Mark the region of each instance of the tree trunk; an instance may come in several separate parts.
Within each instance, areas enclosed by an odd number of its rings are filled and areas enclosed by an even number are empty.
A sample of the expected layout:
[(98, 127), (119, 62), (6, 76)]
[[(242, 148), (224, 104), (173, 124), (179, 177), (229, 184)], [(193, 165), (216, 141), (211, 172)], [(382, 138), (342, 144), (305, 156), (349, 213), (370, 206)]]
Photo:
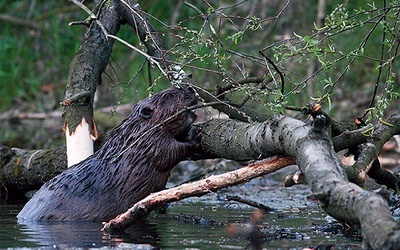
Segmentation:
[(91, 21), (90, 27), (87, 31), (80, 47), (77, 53), (71, 62), (69, 76), (65, 94), (65, 98), (62, 104), (64, 107), (64, 130), (66, 130), (68, 158), (68, 165), (70, 166), (81, 161), (93, 153), (93, 144), (92, 139), (97, 139), (97, 132), (93, 117), (93, 105), (94, 97), (97, 85), (101, 83), (101, 75), (105, 69), (110, 57), (114, 40), (107, 37), (107, 33), (114, 35), (119, 31), (120, 25), (116, 1), (111, 1), (109, 5), (101, 7), (96, 20)]

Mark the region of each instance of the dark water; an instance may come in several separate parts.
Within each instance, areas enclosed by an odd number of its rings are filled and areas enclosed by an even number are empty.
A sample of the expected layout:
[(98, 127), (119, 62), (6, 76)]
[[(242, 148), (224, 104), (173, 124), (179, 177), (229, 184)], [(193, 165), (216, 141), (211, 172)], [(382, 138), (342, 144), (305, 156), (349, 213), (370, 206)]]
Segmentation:
[[(49, 222), (18, 224), (16, 216), (22, 205), (0, 205), (0, 248), (16, 249), (21, 248), (62, 249), (114, 248), (119, 249), (238, 249), (245, 249), (249, 242), (244, 235), (230, 235), (226, 229), (226, 223), (234, 224), (239, 228), (246, 226), (254, 209), (234, 202), (219, 201), (216, 194), (210, 198), (215, 202), (205, 202), (199, 198), (179, 203), (172, 204), (167, 214), (158, 214), (153, 212), (148, 219), (140, 222), (128, 229), (124, 235), (110, 237), (99, 232), (102, 223), (86, 222)], [(263, 245), (263, 249), (302, 249), (308, 247), (321, 247), (317, 249), (328, 249), (332, 245), (337, 249), (360, 249), (361, 243), (359, 239), (345, 236), (340, 230), (332, 230), (329, 217), (318, 208), (315, 203), (304, 201), (301, 206), (284, 209), (272, 214), (267, 214), (258, 224), (261, 231), (269, 235)], [(181, 219), (180, 214), (191, 215), (199, 215), (222, 223), (210, 225), (206, 223), (189, 223)], [(291, 201), (299, 202), (295, 195), (289, 194)], [(274, 197), (281, 199), (284, 193)], [(279, 206), (275, 201), (270, 201)]]

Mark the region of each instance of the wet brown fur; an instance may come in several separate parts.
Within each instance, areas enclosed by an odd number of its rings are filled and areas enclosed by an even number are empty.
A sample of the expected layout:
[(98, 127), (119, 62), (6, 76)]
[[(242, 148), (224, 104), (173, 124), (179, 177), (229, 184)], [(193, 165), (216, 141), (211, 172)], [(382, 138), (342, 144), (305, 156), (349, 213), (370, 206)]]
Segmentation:
[[(108, 138), (97, 152), (83, 161), (73, 166), (44, 184), (40, 189), (25, 206), (17, 216), (21, 220), (90, 220), (101, 221), (108, 220), (125, 211), (134, 204), (151, 193), (164, 189), (170, 172), (176, 164), (187, 157), (196, 148), (196, 143), (182, 141), (187, 130), (196, 118), (194, 113), (187, 111), (176, 114), (196, 102), (193, 90), (184, 85), (182, 89), (170, 88), (138, 103), (127, 118), (110, 132)], [(168, 119), (168, 122), (160, 123)]]

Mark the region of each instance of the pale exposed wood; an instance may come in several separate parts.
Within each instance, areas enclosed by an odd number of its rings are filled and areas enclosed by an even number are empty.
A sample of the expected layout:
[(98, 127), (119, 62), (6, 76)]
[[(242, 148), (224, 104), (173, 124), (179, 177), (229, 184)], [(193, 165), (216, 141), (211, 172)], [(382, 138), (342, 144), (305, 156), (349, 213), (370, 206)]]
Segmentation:
[(90, 133), (89, 125), (85, 118), (82, 118), (82, 122), (76, 127), (74, 132), (70, 133), (68, 126), (67, 125), (65, 133), (66, 137), (67, 155), (68, 167), (78, 163), (93, 154), (94, 150), (93, 142), (96, 138), (92, 137)]

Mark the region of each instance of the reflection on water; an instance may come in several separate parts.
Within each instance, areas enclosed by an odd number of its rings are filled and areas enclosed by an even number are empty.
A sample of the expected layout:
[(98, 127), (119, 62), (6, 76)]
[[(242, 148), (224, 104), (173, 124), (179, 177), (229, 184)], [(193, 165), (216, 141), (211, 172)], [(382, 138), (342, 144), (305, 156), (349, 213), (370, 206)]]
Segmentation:
[[(126, 234), (115, 236), (103, 235), (99, 230), (101, 227), (101, 222), (68, 222), (46, 221), (35, 222), (23, 221), (17, 221), (16, 216), (22, 206), (18, 206), (6, 205), (0, 206), (0, 219), (3, 227), (0, 230), (0, 248), (19, 248), (23, 247), (34, 248), (38, 247), (43, 248), (89, 248), (112, 247), (144, 249), (181, 249), (186, 247), (202, 249), (209, 248), (218, 248), (219, 245), (224, 245), (228, 247), (241, 248), (246, 246), (246, 241), (240, 241), (236, 239), (230, 239), (226, 234), (223, 226), (219, 226), (195, 225), (182, 222), (179, 218), (179, 213), (191, 211), (197, 213), (201, 211), (207, 213), (214, 210), (216, 212), (214, 208), (204, 208), (204, 203), (203, 206), (174, 206), (167, 215), (151, 214), (150, 218), (138, 222), (133, 226), (126, 230)], [(223, 209), (226, 213), (228, 209)], [(219, 218), (223, 220), (224, 216)]]
[(132, 228), (130, 233), (116, 237), (110, 237), (102, 234), (99, 230), (101, 227), (101, 223), (89, 222), (25, 222), (19, 225), (19, 230), (22, 236), (21, 241), (33, 243), (38, 246), (55, 246), (62, 247), (97, 248), (107, 246), (116, 246), (121, 243), (125, 242), (134, 243), (139, 245), (142, 244), (156, 247), (160, 241), (157, 235), (157, 229), (155, 224), (151, 224), (148, 220), (144, 220), (136, 224), (138, 225)]
[[(0, 248), (75, 248), (85, 249), (92, 248), (115, 248), (148, 249), (244, 249), (248, 243), (245, 237), (228, 235), (224, 225), (206, 225), (186, 223), (179, 219), (180, 213), (195, 215), (202, 215), (220, 222), (239, 223), (247, 223), (253, 210), (221, 202), (214, 205), (193, 202), (193, 203), (174, 203), (166, 215), (152, 213), (149, 218), (141, 221), (127, 230), (125, 234), (116, 236), (103, 235), (99, 230), (101, 226), (101, 222), (17, 222), (16, 215), (23, 206), (5, 205), (0, 206)], [(337, 249), (360, 249), (360, 241), (349, 239), (340, 234), (333, 234), (325, 233), (317, 226), (327, 222), (326, 215), (314, 207), (286, 211), (284, 216), (278, 213), (266, 215), (260, 225), (264, 232), (279, 231), (285, 231), (286, 235), (292, 233), (297, 236), (293, 238), (268, 238), (264, 245), (265, 249), (301, 249), (305, 247), (316, 246), (323, 244), (324, 246), (335, 245)]]

